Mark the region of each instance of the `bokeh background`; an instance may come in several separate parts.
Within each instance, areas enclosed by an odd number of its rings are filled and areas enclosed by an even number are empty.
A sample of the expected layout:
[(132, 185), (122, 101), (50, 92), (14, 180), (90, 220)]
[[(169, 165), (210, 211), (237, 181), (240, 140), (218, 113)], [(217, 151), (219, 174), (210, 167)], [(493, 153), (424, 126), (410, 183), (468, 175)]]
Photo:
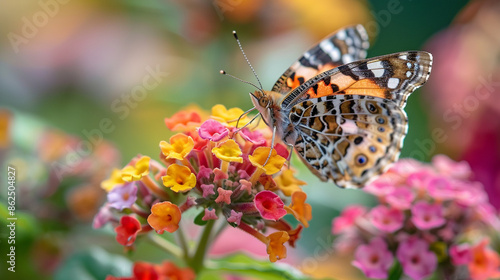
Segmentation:
[[(2, 279), (27, 279), (36, 275), (40, 279), (98, 279), (117, 270), (130, 271), (130, 260), (145, 260), (157, 262), (166, 257), (147, 244), (139, 246), (134, 254), (124, 254), (111, 229), (98, 231), (91, 228), (92, 218), (106, 196), (98, 185), (114, 167), (121, 167), (137, 154), (157, 155), (159, 141), (168, 139), (172, 133), (164, 126), (164, 118), (187, 106), (197, 106), (208, 111), (215, 104), (250, 109), (249, 86), (218, 73), (220, 69), (246, 80), (255, 81), (231, 34), (236, 29), (248, 56), (266, 89), (270, 89), (282, 72), (306, 50), (323, 37), (343, 26), (360, 23), (365, 25), (371, 39), (370, 57), (406, 50), (427, 50), (434, 54), (434, 67), (429, 83), (410, 97), (407, 107), (410, 127), (401, 156), (427, 161), (435, 154), (443, 153), (457, 160), (467, 160), (489, 193), (491, 203), (500, 208), (500, 53), (500, 6), (498, 1), (332, 0), (304, 1), (286, 0), (145, 0), (102, 1), (82, 0), (5, 1), (0, 11), (0, 156), (2, 171), (0, 248), (1, 254), (0, 274)], [(305, 230), (296, 250), (290, 252), (289, 263), (318, 277), (333, 276), (339, 279), (363, 279), (363, 275), (332, 250), (331, 221), (345, 206), (353, 203), (371, 205), (374, 199), (362, 192), (341, 190), (321, 182), (307, 171), (296, 158), (291, 162), (300, 171), (299, 178), (307, 182), (305, 190), (314, 209), (311, 227)], [(7, 165), (15, 166), (17, 173), (17, 272), (7, 274), (4, 258), (7, 251), (5, 223), (8, 214), (5, 206)]]

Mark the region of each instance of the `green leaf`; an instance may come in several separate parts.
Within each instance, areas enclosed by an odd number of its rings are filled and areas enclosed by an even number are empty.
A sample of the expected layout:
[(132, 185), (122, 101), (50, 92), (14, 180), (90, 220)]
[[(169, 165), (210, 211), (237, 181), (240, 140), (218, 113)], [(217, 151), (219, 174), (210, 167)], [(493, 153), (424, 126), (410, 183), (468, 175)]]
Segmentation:
[(55, 273), (54, 280), (65, 280), (69, 279), (76, 280), (100, 280), (105, 279), (107, 275), (120, 276), (126, 276), (131, 274), (131, 262), (127, 259), (121, 256), (110, 254), (98, 247), (94, 247), (90, 249), (82, 252), (77, 253), (65, 260), (65, 261)]
[(202, 226), (206, 225), (208, 221), (203, 221), (202, 219), (204, 216), (204, 210), (199, 214), (198, 214), (194, 220), (194, 223), (197, 225)]
[(305, 275), (294, 267), (284, 263), (272, 263), (267, 260), (258, 260), (243, 254), (235, 254), (219, 259), (213, 259), (207, 262), (205, 269), (202, 273), (202, 276), (207, 275), (206, 278), (200, 278), (205, 280), (218, 279), (220, 278), (210, 278), (207, 276), (215, 277), (213, 273), (217, 272), (219, 276), (223, 274), (228, 274), (256, 277), (257, 279), (276, 280), (288, 279), (293, 280), (308, 280), (313, 278)]
[(397, 261), (396, 260), (389, 272), (389, 274), (387, 280), (400, 280), (403, 274), (403, 270), (401, 264)]

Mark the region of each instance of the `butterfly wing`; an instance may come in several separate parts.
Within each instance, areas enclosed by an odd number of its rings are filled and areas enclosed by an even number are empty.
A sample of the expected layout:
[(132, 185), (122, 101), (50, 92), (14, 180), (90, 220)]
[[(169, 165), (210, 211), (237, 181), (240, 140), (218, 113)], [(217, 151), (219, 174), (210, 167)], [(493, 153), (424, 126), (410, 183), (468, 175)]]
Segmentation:
[(387, 166), (398, 158), (407, 128), (407, 120), (405, 112), (393, 101), (378, 97), (359, 95), (333, 95), (300, 102), (292, 108), (290, 116), (297, 133), (295, 148), (302, 160), (311, 171), (323, 181), (331, 180), (341, 188), (360, 188), (371, 178), (383, 172)]
[(427, 81), (431, 71), (432, 57), (429, 53), (412, 51), (393, 54), (355, 62), (322, 73), (307, 81), (288, 94), (281, 103), (283, 112), (289, 112), (288, 116), (291, 123), (292, 133), (287, 133), (295, 136), (295, 147), (302, 160), (314, 174), (324, 181), (331, 179), (340, 187), (349, 188), (360, 188), (370, 179), (384, 171), (390, 164), (398, 159), (407, 128), (407, 118), (403, 108), (410, 93)]
[(423, 85), (429, 77), (432, 64), (432, 54), (421, 51), (408, 51), (381, 56), (365, 60), (356, 61), (321, 73), (310, 79), (287, 94), (283, 99), (281, 103), (282, 108), (289, 109), (297, 103), (308, 99), (337, 94), (344, 94), (373, 96), (392, 100), (403, 108), (409, 95), (417, 88)]
[(344, 64), (354, 61), (366, 58), (366, 51), (369, 47), (369, 43), (367, 33), (362, 25), (353, 26), (345, 28), (333, 33), (305, 53), (292, 65), (284, 72), (272, 88), (272, 91), (286, 94), (309, 79), (324, 71), (329, 70)]

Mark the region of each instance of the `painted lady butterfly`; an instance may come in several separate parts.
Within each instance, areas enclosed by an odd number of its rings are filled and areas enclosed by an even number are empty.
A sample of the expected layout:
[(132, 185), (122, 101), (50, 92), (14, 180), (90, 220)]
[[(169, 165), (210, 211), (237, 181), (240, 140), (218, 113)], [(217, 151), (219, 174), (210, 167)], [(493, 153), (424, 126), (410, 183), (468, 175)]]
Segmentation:
[(406, 114), (403, 109), (410, 94), (425, 83), (429, 77), (432, 63), (432, 54), (421, 51), (407, 51), (366, 59), (366, 51), (369, 46), (367, 33), (360, 24), (337, 31), (306, 52), (289, 68), (285, 71), (274, 85), (271, 91), (258, 90), (251, 94), (252, 101), (264, 120), (286, 144), (294, 147), (302, 160), (311, 171), (323, 181), (331, 180), (341, 188), (361, 188), (370, 179), (385, 171), (389, 165), (398, 159), (408, 127)]

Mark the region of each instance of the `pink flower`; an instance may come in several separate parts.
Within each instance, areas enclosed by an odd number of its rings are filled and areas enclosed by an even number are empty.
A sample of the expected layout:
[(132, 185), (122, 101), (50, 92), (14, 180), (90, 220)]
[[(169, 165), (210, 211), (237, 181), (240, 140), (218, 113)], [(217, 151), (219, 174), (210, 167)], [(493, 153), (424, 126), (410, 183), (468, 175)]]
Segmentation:
[(204, 166), (200, 166), (200, 168), (197, 175), (197, 181), (201, 181), (203, 179), (209, 179), (212, 173), (213, 173), (212, 169)]
[(445, 224), (447, 222), (443, 216), (443, 209), (441, 205), (428, 203), (424, 201), (420, 201), (415, 203), (411, 209), (412, 216), (411, 220), (418, 229), (423, 230), (428, 230), (434, 228), (439, 227)]
[(378, 197), (383, 197), (390, 193), (394, 190), (394, 181), (386, 177), (379, 177), (367, 185), (366, 186), (363, 190), (368, 193), (370, 193)]
[(449, 175), (449, 176), (460, 179), (466, 179), (470, 177), (472, 172), (469, 164), (465, 161), (458, 162), (454, 161), (445, 155), (437, 155), (432, 158), (432, 163), (437, 169), (441, 174)]
[(396, 231), (400, 229), (403, 225), (404, 219), (404, 215), (402, 211), (394, 208), (390, 208), (384, 205), (380, 205), (373, 208), (370, 213), (371, 221), (375, 227), (384, 232), (391, 233)]
[(241, 135), (243, 139), (250, 142), (255, 145), (262, 145), (266, 143), (266, 140), (260, 132), (256, 130), (252, 131), (251, 131), (246, 128), (244, 129), (242, 129), (239, 134)]
[(107, 203), (99, 209), (99, 211), (94, 218), (93, 223), (92, 225), (94, 229), (97, 229), (102, 227), (107, 223), (114, 220), (115, 215), (114, 214), (111, 210), (111, 206)]
[(393, 257), (390, 251), (388, 250), (387, 245), (384, 240), (380, 237), (376, 237), (368, 244), (361, 245), (356, 249), (355, 254), (355, 258), (352, 264), (362, 270), (365, 275), (370, 278), (381, 278), (385, 279), (388, 275), (388, 271), (391, 266), (393, 262)]
[(416, 280), (424, 279), (433, 273), (437, 267), (437, 259), (436, 255), (432, 252), (428, 250), (429, 244), (423, 240), (418, 238), (414, 236), (410, 236), (409, 238), (399, 244), (396, 255), (401, 264), (403, 268), (403, 272), (407, 275)]
[(217, 220), (218, 218), (218, 216), (216, 214), (215, 209), (211, 209), (205, 208), (205, 212), (203, 217), (202, 218), (203, 221), (213, 220)]
[(455, 198), (456, 194), (455, 188), (453, 187), (452, 182), (449, 178), (442, 176), (434, 176), (427, 181), (427, 191), (431, 197), (437, 200), (447, 200)]
[(457, 245), (453, 245), (451, 246), (449, 251), (451, 258), (452, 263), (455, 265), (465, 265), (471, 262), (472, 260), (472, 254), (471, 249), (469, 244), (465, 243), (463, 244)]
[(215, 142), (217, 142), (221, 140), (228, 135), (229, 131), (226, 127), (219, 122), (212, 119), (209, 119), (202, 124), (198, 130), (198, 133), (201, 138)]
[(217, 190), (218, 192), (218, 196), (215, 200), (216, 203), (221, 203), (223, 202), (227, 204), (231, 204), (231, 196), (233, 192), (232, 190), (226, 190), (222, 188), (219, 187)]
[(120, 210), (120, 211), (126, 208), (130, 208), (134, 204), (137, 199), (137, 187), (134, 181), (123, 185), (114, 187), (107, 195), (107, 199), (109, 203), (109, 206), (114, 208)]
[(346, 207), (343, 211), (342, 211), (340, 215), (333, 220), (332, 231), (333, 234), (337, 234), (348, 231), (350, 229), (354, 226), (357, 219), (362, 216), (366, 213), (366, 208), (362, 206), (356, 205)]
[(219, 169), (220, 168), (215, 168), (213, 171), (213, 172), (215, 175), (214, 180), (212, 181), (217, 182), (221, 180), (225, 180), (229, 178), (227, 172), (225, 172)]
[(284, 204), (280, 197), (276, 194), (270, 191), (262, 191), (255, 195), (254, 202), (255, 206), (261, 215), (265, 219), (277, 221), (288, 213), (284, 208)]
[(243, 213), (234, 211), (235, 210), (231, 210), (230, 218), (229, 216), (226, 221), (237, 224), (238, 225), (240, 224)]
[(201, 187), (203, 192), (202, 196), (205, 198), (206, 198), (211, 195), (215, 194), (214, 189), (214, 185), (212, 184), (203, 184), (199, 187)]
[(406, 179), (406, 184), (410, 187), (414, 188), (417, 190), (423, 190), (427, 188), (427, 183), (429, 179), (435, 177), (435, 173), (430, 170), (426, 168), (422, 168), (422, 169), (413, 173), (409, 174), (407, 178)]
[(411, 207), (412, 203), (416, 196), (413, 191), (405, 187), (400, 187), (396, 188), (390, 193), (386, 196), (386, 202), (392, 207), (397, 209), (404, 210), (408, 209)]

